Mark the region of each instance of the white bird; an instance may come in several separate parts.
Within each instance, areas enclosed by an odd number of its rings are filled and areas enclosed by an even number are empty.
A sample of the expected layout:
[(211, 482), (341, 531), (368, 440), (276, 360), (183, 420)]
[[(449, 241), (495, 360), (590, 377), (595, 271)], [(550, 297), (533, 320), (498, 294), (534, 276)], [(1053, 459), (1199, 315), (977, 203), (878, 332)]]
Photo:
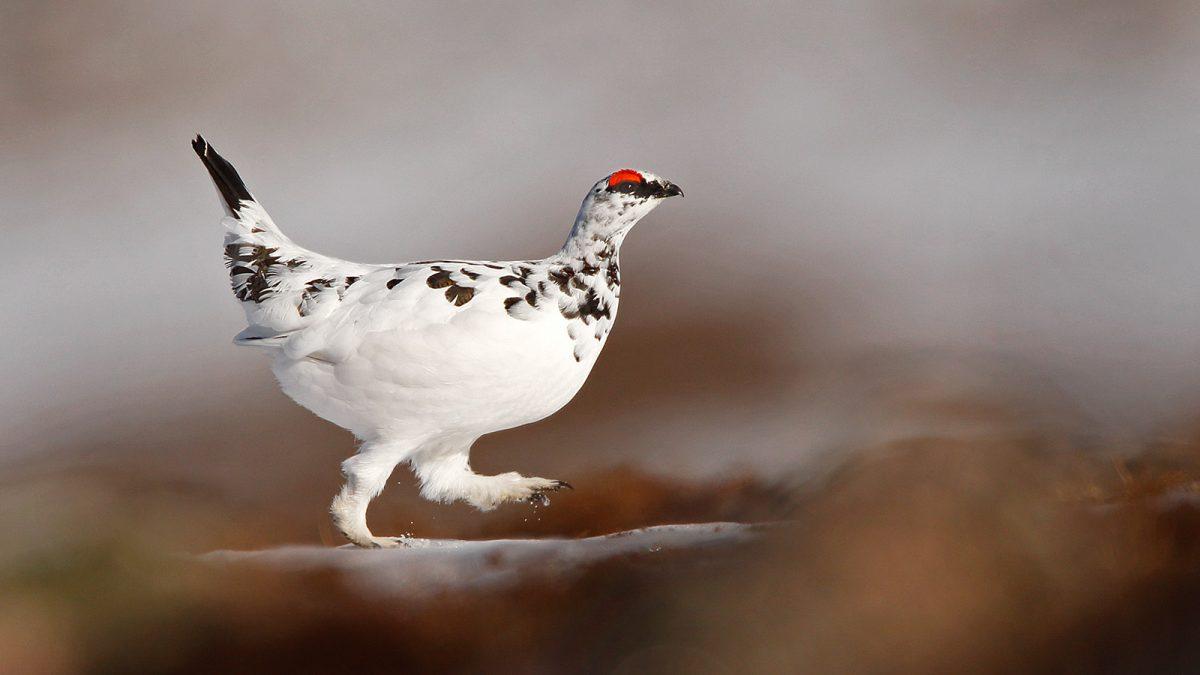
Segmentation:
[(563, 481), (508, 473), (492, 476), (474, 474), (469, 463), (470, 446), (482, 435), (544, 419), (564, 406), (582, 386), (605, 343), (616, 315), (620, 288), (618, 251), (629, 230), (664, 199), (683, 194), (675, 184), (644, 171), (622, 169), (600, 180), (588, 191), (565, 243), (557, 253), (541, 260), (503, 261), (434, 260), (389, 265), (353, 263), (303, 249), (286, 237), (247, 189), (234, 168), (198, 135), (192, 145), (210, 173), (226, 211), (225, 257), (234, 293), (244, 309), (248, 327), (234, 338), (235, 344), (267, 348), (273, 353), (273, 371), (286, 395), (316, 414), (352, 432), (362, 442), (356, 454), (341, 463), (345, 482), (329, 508), (335, 525), (354, 544), (365, 547), (403, 547), (404, 538), (373, 536), (366, 523), (366, 509), (399, 463), (408, 461), (419, 480), (423, 497), (445, 503), (461, 500), (485, 511), (509, 501), (547, 502), (545, 493), (571, 487)]

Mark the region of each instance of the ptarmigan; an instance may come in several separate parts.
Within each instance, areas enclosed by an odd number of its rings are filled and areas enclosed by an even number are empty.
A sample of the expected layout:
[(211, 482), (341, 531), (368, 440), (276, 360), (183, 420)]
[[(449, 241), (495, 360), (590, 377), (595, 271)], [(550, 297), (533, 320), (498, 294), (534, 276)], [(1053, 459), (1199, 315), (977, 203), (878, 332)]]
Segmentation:
[(445, 503), (462, 500), (484, 511), (508, 501), (545, 502), (547, 492), (571, 486), (562, 481), (508, 473), (492, 476), (475, 474), (468, 463), (471, 446), (481, 435), (541, 420), (564, 406), (582, 386), (605, 343), (616, 315), (620, 288), (618, 249), (631, 227), (666, 198), (683, 194), (677, 186), (646, 171), (623, 169), (603, 178), (588, 191), (564, 246), (549, 258), (516, 262), (436, 260), (389, 265), (355, 263), (321, 255), (298, 246), (285, 236), (247, 189), (234, 168), (198, 135), (192, 144), (216, 184), (227, 214), (224, 252), (234, 294), (245, 311), (248, 327), (234, 338), (235, 344), (267, 348), (273, 353), (273, 370), (284, 393), (316, 414), (351, 431), (362, 442), (357, 454), (341, 463), (346, 482), (330, 506), (334, 524), (352, 543), (365, 547), (401, 547), (403, 538), (375, 537), (367, 527), (366, 512), (397, 464), (408, 461), (419, 480), (423, 497)]

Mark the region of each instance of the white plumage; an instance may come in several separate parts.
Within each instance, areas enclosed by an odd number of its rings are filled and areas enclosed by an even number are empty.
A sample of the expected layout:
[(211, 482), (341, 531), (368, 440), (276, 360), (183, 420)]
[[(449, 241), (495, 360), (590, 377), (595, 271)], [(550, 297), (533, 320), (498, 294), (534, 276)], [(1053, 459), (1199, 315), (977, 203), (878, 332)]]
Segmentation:
[(225, 253), (233, 289), (245, 311), (248, 327), (234, 339), (237, 344), (267, 348), (274, 354), (273, 370), (285, 394), (318, 415), (350, 430), (362, 443), (357, 454), (341, 465), (347, 481), (330, 508), (335, 524), (356, 545), (372, 547), (403, 545), (402, 539), (373, 536), (365, 523), (368, 502), (382, 491), (395, 465), (407, 460), (419, 479), (423, 496), (443, 503), (460, 499), (485, 511), (507, 501), (546, 501), (545, 493), (570, 486), (561, 481), (509, 473), (484, 477), (469, 468), (469, 448), (480, 435), (543, 419), (565, 405), (582, 386), (605, 342), (616, 313), (620, 288), (619, 247), (630, 228), (665, 198), (683, 193), (673, 184), (646, 172), (623, 169), (597, 182), (588, 192), (566, 243), (554, 256), (534, 261), (428, 261), (389, 265), (360, 264), (329, 257), (301, 248), (286, 237), (247, 190), (234, 169), (199, 136), (192, 144), (211, 174), (227, 211)]

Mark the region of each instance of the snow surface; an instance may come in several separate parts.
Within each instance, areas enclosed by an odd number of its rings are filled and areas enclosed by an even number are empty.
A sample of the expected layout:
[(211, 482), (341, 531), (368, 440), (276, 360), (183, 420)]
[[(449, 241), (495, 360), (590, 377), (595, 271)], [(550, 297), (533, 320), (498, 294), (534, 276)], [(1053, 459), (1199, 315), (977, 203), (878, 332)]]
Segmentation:
[(742, 543), (751, 540), (766, 526), (725, 522), (657, 526), (580, 539), (552, 538), (534, 539), (458, 540), (406, 539), (409, 547), (371, 550), (347, 546), (336, 548), (308, 546), (292, 546), (256, 551), (217, 550), (200, 557), (208, 563), (265, 565), (286, 571), (313, 571), (332, 569), (343, 573), (349, 583), (368, 593), (402, 596), (418, 596), (456, 589), (478, 589), (506, 586), (532, 576), (568, 576), (580, 572), (588, 565), (623, 556), (646, 556), (668, 551), (698, 549)]

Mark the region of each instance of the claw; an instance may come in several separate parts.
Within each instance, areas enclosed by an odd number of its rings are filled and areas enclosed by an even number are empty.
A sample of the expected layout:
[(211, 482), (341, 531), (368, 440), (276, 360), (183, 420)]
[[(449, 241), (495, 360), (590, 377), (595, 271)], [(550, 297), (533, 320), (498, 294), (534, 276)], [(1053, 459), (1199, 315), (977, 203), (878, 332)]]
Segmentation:
[(573, 486), (567, 482), (560, 480), (556, 480), (555, 489), (560, 489), (564, 488), (574, 490)]
[(362, 548), (374, 549), (406, 548), (410, 546), (406, 537), (372, 537), (368, 540), (364, 541), (354, 541), (355, 544)]

